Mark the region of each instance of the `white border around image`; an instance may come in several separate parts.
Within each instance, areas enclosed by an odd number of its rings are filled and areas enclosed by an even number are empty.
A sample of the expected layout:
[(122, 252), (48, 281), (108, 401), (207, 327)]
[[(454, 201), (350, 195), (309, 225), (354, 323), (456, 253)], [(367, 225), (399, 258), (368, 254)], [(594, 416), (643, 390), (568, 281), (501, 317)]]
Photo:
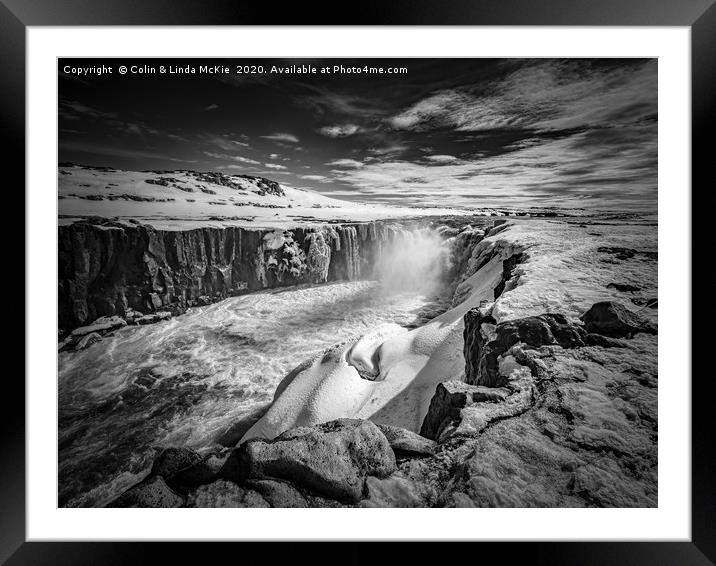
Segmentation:
[[(581, 540), (691, 540), (691, 492), (690, 241), (690, 117), (690, 28), (460, 27), (141, 27), (30, 27), (27, 31), (27, 280), (28, 284), (27, 321), (26, 427), (27, 457), (27, 540)], [(659, 325), (659, 371), (658, 508), (648, 509), (72, 509), (57, 508), (57, 286), (57, 57), (195, 57), (212, 58), (299, 57), (323, 58), (334, 57), (659, 57), (658, 77)]]

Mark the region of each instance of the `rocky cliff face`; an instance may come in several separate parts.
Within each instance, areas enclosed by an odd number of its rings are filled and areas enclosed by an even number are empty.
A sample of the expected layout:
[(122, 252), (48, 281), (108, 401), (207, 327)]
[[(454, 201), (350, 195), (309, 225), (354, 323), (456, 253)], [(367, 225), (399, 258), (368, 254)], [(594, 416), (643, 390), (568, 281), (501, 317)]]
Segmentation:
[(208, 303), (230, 296), (257, 290), (304, 283), (314, 283), (370, 277), (373, 266), (385, 247), (406, 229), (394, 223), (383, 222), (276, 230), (251, 229), (238, 227), (206, 228), (182, 231), (162, 231), (147, 225), (130, 226), (104, 220), (99, 223), (81, 222), (59, 227), (58, 259), (59, 299), (59, 328), (66, 330), (88, 323), (101, 316), (122, 315), (130, 308), (144, 313), (161, 310), (179, 313), (191, 306)]

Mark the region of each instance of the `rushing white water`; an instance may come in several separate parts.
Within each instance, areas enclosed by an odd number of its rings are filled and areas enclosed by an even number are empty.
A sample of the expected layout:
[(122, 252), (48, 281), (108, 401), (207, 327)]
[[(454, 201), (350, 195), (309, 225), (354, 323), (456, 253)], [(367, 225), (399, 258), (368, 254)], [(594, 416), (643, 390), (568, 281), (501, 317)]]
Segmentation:
[[(144, 475), (157, 451), (168, 445), (185, 445), (200, 448), (222, 441), (231, 444), (232, 427), (271, 402), (277, 383), (300, 362), (335, 343), (355, 337), (389, 321), (409, 328), (420, 324), (444, 310), (447, 298), (424, 292), (404, 291), (388, 273), (384, 285), (376, 281), (349, 282), (256, 293), (226, 300), (150, 326), (125, 328), (83, 351), (59, 355), (60, 505), (102, 505)], [(426, 279), (404, 265), (404, 270), (425, 283)]]
[(437, 231), (428, 229), (415, 230), (402, 232), (383, 249), (374, 266), (375, 277), (383, 283), (383, 288), (392, 292), (401, 291), (418, 291), (426, 293), (433, 293), (444, 284), (444, 279), (449, 259), (445, 242)]

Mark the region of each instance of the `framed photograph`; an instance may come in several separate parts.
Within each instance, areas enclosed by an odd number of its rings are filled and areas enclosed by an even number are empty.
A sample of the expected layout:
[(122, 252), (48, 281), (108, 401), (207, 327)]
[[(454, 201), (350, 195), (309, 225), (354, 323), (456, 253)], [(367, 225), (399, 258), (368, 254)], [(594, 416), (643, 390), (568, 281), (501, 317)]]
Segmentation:
[[(692, 186), (704, 178), (716, 53), (716, 10), (708, 0), (667, 6), (645, 0), (598, 6), (590, 2), (483, 2), (366, 4), (351, 22), (315, 7), (282, 11), (236, 3), (27, 2), (3, 0), (0, 10), (4, 132), (7, 138), (8, 212), (25, 209), (24, 257), (7, 265), (25, 281), (25, 383), (6, 378), (0, 559), (10, 564), (128, 563), (145, 560), (149, 551), (191, 562), (204, 558), (206, 546), (176, 542), (359, 542), (354, 559), (371, 560), (378, 542), (493, 542), (480, 548), (517, 562), (710, 564), (716, 560), (708, 379), (691, 377), (702, 337), (692, 321), (692, 262), (710, 237), (692, 238)], [(289, 559), (317, 552), (304, 545), (274, 546)]]

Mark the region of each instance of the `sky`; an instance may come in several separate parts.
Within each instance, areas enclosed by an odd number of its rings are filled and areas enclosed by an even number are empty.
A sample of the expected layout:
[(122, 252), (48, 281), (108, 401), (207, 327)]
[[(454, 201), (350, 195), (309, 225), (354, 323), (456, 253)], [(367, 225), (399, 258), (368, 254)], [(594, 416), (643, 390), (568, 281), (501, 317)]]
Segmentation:
[[(184, 169), (264, 176), (289, 186), (311, 189), (335, 198), (363, 202), (421, 206), (489, 207), (557, 207), (620, 210), (655, 210), (657, 201), (657, 61), (653, 59), (457, 59), (164, 59), (59, 59), (59, 161), (135, 170)], [(344, 70), (365, 67), (405, 69), (396, 73), (352, 73)], [(81, 74), (64, 70), (93, 68), (103, 65), (113, 68), (112, 74)], [(119, 65), (157, 68), (157, 73), (118, 73)], [(185, 69), (192, 66), (197, 73), (158, 73), (159, 67)], [(263, 66), (263, 73), (236, 73), (238, 66)], [(202, 65), (223, 67), (219, 73), (200, 73)], [(343, 70), (324, 74), (321, 70), (343, 65)], [(307, 67), (316, 68), (316, 73), (296, 72)]]

